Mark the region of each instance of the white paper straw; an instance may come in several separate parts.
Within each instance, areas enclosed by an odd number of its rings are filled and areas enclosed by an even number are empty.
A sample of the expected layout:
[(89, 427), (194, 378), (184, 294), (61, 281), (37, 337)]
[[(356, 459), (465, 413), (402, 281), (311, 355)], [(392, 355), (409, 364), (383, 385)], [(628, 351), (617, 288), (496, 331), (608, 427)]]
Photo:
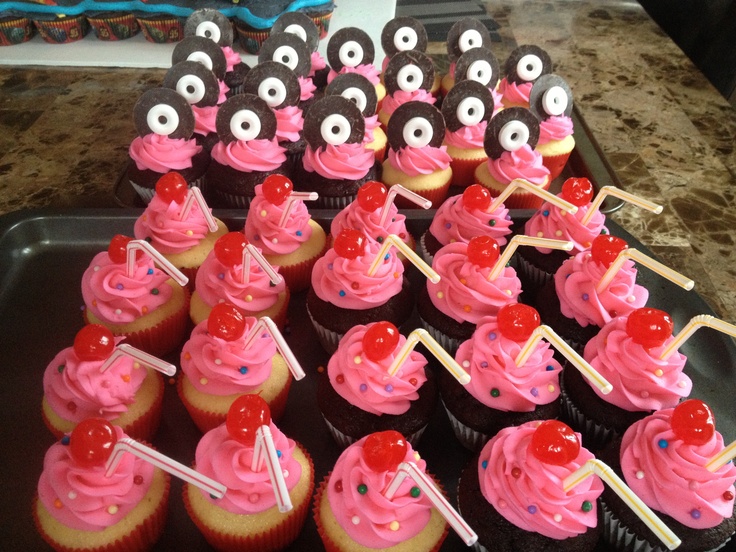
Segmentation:
[(720, 332), (736, 337), (736, 326), (722, 320), (716, 318), (710, 315), (697, 315), (690, 320), (686, 326), (682, 329), (668, 346), (663, 351), (660, 355), (660, 360), (665, 360), (685, 343), (698, 328), (707, 327), (715, 329)]
[(498, 209), (503, 202), (517, 189), (522, 189), (542, 198), (546, 202), (550, 203), (571, 214), (576, 214), (578, 207), (532, 183), (523, 179), (514, 179), (504, 189), (492, 202), (489, 207), (487, 212), (491, 213)]
[(265, 462), (269, 475), (279, 511), (283, 513), (290, 511), (293, 507), (284, 478), (283, 472), (280, 465), (270, 429), (266, 424), (258, 428), (256, 432), (256, 438), (251, 468), (255, 472), (261, 471), (264, 462)]
[(306, 374), (275, 324), (270, 317), (265, 316), (258, 319), (256, 323), (250, 331), (245, 340), (244, 347), (246, 350), (252, 347), (263, 331), (266, 331), (274, 341), (279, 352), (284, 359), (295, 380), (300, 380), (304, 378)]
[(383, 261), (385, 256), (393, 245), (397, 247), (420, 271), (426, 277), (433, 283), (438, 283), (440, 280), (440, 275), (422, 260), (410, 247), (394, 234), (390, 234), (385, 239), (375, 259), (368, 270), (368, 275), (373, 276), (380, 265)]
[(470, 376), (441, 346), (426, 330), (420, 328), (412, 331), (399, 351), (393, 361), (388, 370), (389, 376), (394, 376), (407, 359), (416, 346), (419, 342), (423, 343), (430, 352), (461, 384), (465, 385), (470, 382)]
[(168, 376), (175, 376), (177, 367), (148, 353), (134, 347), (128, 344), (123, 343), (116, 346), (111, 354), (100, 367), (100, 372), (103, 373), (109, 368), (121, 357), (126, 356), (135, 360), (146, 366), (150, 367)]
[(726, 464), (736, 456), (736, 441), (735, 441), (723, 448), (723, 450), (708, 461), (705, 466), (709, 471), (714, 472)]
[(599, 191), (597, 195), (592, 202), (589, 209), (581, 220), (581, 225), (587, 226), (597, 210), (598, 211), (606, 196), (611, 196), (616, 197), (626, 202), (630, 203), (656, 214), (662, 213), (663, 207), (650, 201), (644, 199), (613, 186), (604, 186)]
[(382, 207), (381, 214), (379, 222), (379, 226), (383, 226), (385, 223), (389, 213), (390, 209), (389, 209), (397, 194), (416, 204), (424, 209), (429, 209), (432, 205), (431, 201), (409, 190), (400, 184), (396, 184), (388, 188), (387, 196)]
[(544, 238), (540, 238), (523, 235), (516, 235), (509, 242), (501, 255), (500, 255), (488, 276), (489, 281), (495, 280), (501, 273), (519, 246), (528, 246), (569, 251), (573, 248), (573, 242)]
[(282, 229), (284, 227), (297, 201), (313, 201), (317, 200), (319, 196), (317, 192), (291, 192), (287, 200), (278, 224)]
[(188, 216), (192, 206), (196, 202), (199, 206), (207, 223), (210, 232), (215, 232), (218, 228), (217, 222), (212, 215), (199, 187), (193, 187), (188, 189), (188, 193), (180, 216), (180, 220), (185, 220)]
[(250, 264), (253, 259), (264, 271), (269, 276), (270, 280), (273, 284), (277, 284), (281, 282), (282, 278), (273, 268), (256, 247), (251, 244), (246, 244), (243, 253), (243, 260), (241, 276), (241, 282), (245, 284), (249, 283)]
[(166, 273), (180, 285), (185, 286), (188, 282), (188, 278), (164, 257), (149, 243), (144, 240), (131, 240), (126, 244), (127, 257), (127, 277), (133, 277), (136, 265), (136, 251), (140, 250), (149, 255), (156, 263), (160, 265), (162, 270)]
[(596, 287), (596, 292), (601, 293), (608, 287), (627, 259), (631, 259), (641, 264), (661, 276), (671, 281), (686, 290), (691, 290), (694, 286), (694, 281), (668, 267), (635, 249), (628, 248), (621, 251), (617, 257), (611, 264)]

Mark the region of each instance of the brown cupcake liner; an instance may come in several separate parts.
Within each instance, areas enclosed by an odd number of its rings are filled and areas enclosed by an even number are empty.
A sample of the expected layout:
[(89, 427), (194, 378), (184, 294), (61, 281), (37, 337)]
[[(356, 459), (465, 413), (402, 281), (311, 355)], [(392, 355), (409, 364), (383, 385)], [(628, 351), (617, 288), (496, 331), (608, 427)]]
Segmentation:
[(253, 198), (252, 196), (247, 196), (231, 194), (214, 189), (212, 189), (212, 195), (219, 200), (219, 203), (223, 203), (223, 207), (242, 209), (248, 209)]
[(157, 18), (159, 19), (139, 17), (137, 21), (147, 41), (154, 43), (173, 43), (178, 42), (184, 38), (184, 30), (182, 21), (175, 17)]
[[(618, 432), (611, 428), (606, 427), (585, 416), (574, 403), (566, 391), (561, 377), (560, 382), (561, 405), (563, 417), (568, 421), (573, 428), (580, 432), (582, 436), (587, 448), (594, 449), (600, 449), (607, 443), (613, 440), (619, 436)], [(569, 367), (565, 369), (573, 369), (575, 368)]]
[(83, 39), (89, 30), (89, 24), (84, 16), (79, 15), (77, 16), (70, 16), (49, 21), (39, 20), (34, 20), (34, 24), (42, 38), (45, 42), (53, 44), (64, 44), (73, 42)]
[(434, 256), (430, 254), (426, 246), (425, 241), (425, 237), (428, 230), (420, 237), (419, 246), (419, 253), (422, 258), (425, 262), (431, 266)]
[(35, 33), (35, 28), (32, 21), (26, 17), (19, 16), (15, 18), (0, 22), (0, 46), (9, 46), (19, 44), (27, 41), (31, 39)]
[(452, 176), (451, 185), (464, 188), (469, 186), (475, 183), (475, 171), (478, 166), (479, 165), (487, 160), (487, 158), (477, 159), (466, 159), (454, 158), (451, 160)]
[(554, 275), (546, 272), (533, 265), (527, 260), (520, 255), (516, 255), (515, 258), (517, 262), (517, 268), (523, 277), (539, 289), (548, 282), (553, 279)]
[(328, 329), (315, 320), (311, 314), (311, 313), (307, 304), (307, 312), (317, 334), (318, 339), (324, 350), (330, 354), (333, 354), (337, 349), (340, 341), (344, 335)]
[(330, 209), (341, 210), (347, 207), (351, 203), (357, 199), (357, 193), (352, 195), (344, 196), (337, 196), (333, 197), (320, 195), (320, 197), (314, 202), (315, 208), (322, 209)]
[(140, 31), (140, 27), (134, 15), (131, 13), (109, 16), (87, 16), (88, 21), (97, 38), (104, 41), (114, 41), (123, 40), (135, 36)]
[(479, 452), (490, 438), (490, 436), (484, 434), (462, 423), (452, 414), (443, 401), (441, 401), (446, 412), (454, 433), (459, 442), (466, 448), (474, 452)]

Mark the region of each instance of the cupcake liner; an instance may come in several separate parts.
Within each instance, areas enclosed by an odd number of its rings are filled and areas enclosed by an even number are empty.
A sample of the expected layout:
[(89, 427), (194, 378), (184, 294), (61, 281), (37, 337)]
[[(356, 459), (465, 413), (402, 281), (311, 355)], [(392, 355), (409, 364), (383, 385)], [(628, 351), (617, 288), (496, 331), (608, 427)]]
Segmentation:
[(347, 207), (352, 202), (357, 200), (357, 194), (346, 196), (337, 196), (333, 197), (320, 195), (320, 196), (314, 203), (316, 209), (332, 209), (341, 210)]
[(279, 265), (279, 273), (283, 276), (287, 286), (291, 292), (298, 292), (309, 288), (311, 281), (311, 275), (312, 269), (317, 260), (323, 256), (329, 248), (329, 241), (325, 239), (325, 247), (316, 255), (299, 263), (290, 265)]
[(311, 314), (307, 304), (307, 312), (317, 334), (318, 339), (324, 350), (330, 354), (332, 354), (337, 350), (339, 343), (343, 336), (343, 334), (327, 329), (315, 320)]
[(433, 261), (434, 255), (430, 254), (426, 246), (425, 241), (425, 237), (428, 230), (420, 237), (419, 244), (419, 253), (422, 258), (424, 262), (431, 266)]
[(319, 35), (320, 39), (326, 38), (329, 31), (329, 25), (334, 11), (329, 10), (331, 11), (324, 13), (310, 14), (306, 14), (310, 17), (317, 27), (319, 31)]
[(5, 21), (0, 21), (0, 46), (9, 46), (19, 44), (27, 41), (31, 39), (36, 31), (32, 21), (26, 17), (19, 16)]
[(131, 13), (109, 16), (87, 16), (88, 21), (97, 38), (104, 41), (116, 41), (126, 39), (136, 35), (140, 31), (140, 27), (134, 15)]
[(517, 268), (522, 276), (530, 283), (538, 289), (540, 289), (545, 284), (552, 279), (554, 275), (546, 272), (533, 265), (521, 255), (514, 255), (517, 263)]
[(443, 401), (442, 400), (443, 407), (444, 407), (455, 435), (459, 442), (466, 448), (474, 452), (476, 452), (480, 450), (490, 438), (489, 436), (477, 431), (462, 423), (452, 414)]
[(548, 156), (543, 155), (542, 160), (544, 166), (547, 167), (550, 172), (550, 180), (554, 179), (561, 174), (570, 156), (572, 149), (571, 151), (560, 155)]
[(172, 43), (180, 41), (184, 38), (184, 33), (183, 24), (181, 20), (173, 16), (167, 17), (157, 18), (137, 18), (137, 22), (147, 41), (154, 43)]
[(458, 158), (453, 158), (451, 161), (452, 175), (451, 185), (463, 188), (465, 188), (475, 183), (475, 170), (479, 165), (487, 160), (487, 158), (466, 159)]
[(80, 40), (86, 35), (89, 30), (89, 25), (85, 17), (80, 15), (76, 16), (70, 16), (49, 21), (39, 20), (34, 20), (34, 23), (43, 40), (48, 43), (55, 44), (62, 44), (74, 42)]
[(223, 207), (242, 209), (248, 209), (251, 201), (254, 197), (231, 194), (220, 191), (213, 188), (211, 194), (218, 200), (218, 204), (222, 204)]
[(239, 43), (246, 52), (254, 55), (258, 54), (263, 43), (270, 35), (270, 29), (255, 29), (244, 24), (236, 23), (235, 27), (237, 31)]
[[(352, 437), (342, 432), (331, 423), (323, 416), (323, 418), (332, 436), (336, 442), (343, 450), (357, 441), (358, 439)], [(427, 426), (424, 426), (412, 434), (404, 437), (415, 449)]]
[(449, 337), (436, 328), (429, 324), (424, 319), (420, 317), (420, 322), (422, 326), (448, 353), (454, 356), (461, 343), (461, 340)]
[(592, 449), (600, 448), (607, 443), (620, 435), (615, 430), (606, 427), (586, 417), (571, 400), (565, 389), (562, 377), (560, 380), (560, 388), (562, 412), (563, 417), (569, 422), (572, 427), (581, 433), (584, 441), (587, 448)]

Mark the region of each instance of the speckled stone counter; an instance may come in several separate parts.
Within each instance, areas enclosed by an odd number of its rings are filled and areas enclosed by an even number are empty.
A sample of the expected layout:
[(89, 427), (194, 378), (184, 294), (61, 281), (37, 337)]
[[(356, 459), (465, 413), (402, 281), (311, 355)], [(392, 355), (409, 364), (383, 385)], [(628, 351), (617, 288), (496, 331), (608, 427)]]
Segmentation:
[[(627, 206), (611, 216), (667, 264), (695, 279), (698, 291), (721, 317), (736, 322), (736, 255), (734, 251), (736, 160), (736, 113), (686, 57), (635, 2), (552, 0), (546, 1), (494, 0), (485, 3), (489, 12), (501, 26), (502, 43), (493, 46), (500, 61), (518, 44), (537, 43), (551, 54), (556, 71), (570, 82), (578, 107), (626, 190), (665, 205), (664, 213), (658, 216)], [(114, 207), (114, 185), (126, 162), (128, 144), (133, 137), (132, 106), (143, 91), (162, 82), (162, 70), (14, 68), (0, 67), (0, 213), (39, 207)], [(442, 55), (443, 45), (432, 44), (430, 52)]]

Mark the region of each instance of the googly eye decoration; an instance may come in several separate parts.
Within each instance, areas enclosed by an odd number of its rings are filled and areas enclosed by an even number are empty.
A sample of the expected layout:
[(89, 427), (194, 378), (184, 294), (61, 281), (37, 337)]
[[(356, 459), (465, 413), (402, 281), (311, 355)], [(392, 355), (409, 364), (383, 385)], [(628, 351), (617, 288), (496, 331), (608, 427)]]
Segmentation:
[(274, 138), (276, 130), (276, 117), (265, 101), (255, 95), (244, 93), (233, 96), (224, 102), (219, 108), (216, 119), (216, 126), (218, 137), (223, 143), (227, 144), (237, 141), (249, 141), (257, 139), (270, 140)]
[(388, 94), (392, 95), (398, 91), (412, 92), (421, 89), (427, 91), (431, 89), (435, 74), (433, 62), (427, 55), (418, 51), (410, 50), (395, 54), (390, 60), (384, 73), (384, 82)]
[(333, 70), (339, 73), (344, 67), (348, 67), (352, 68), (362, 65), (373, 64), (375, 53), (373, 42), (366, 32), (356, 27), (346, 27), (336, 31), (328, 41), (326, 53), (327, 55), (328, 63)]
[(365, 129), (365, 122), (362, 114), (356, 105), (350, 100), (337, 95), (322, 97), (311, 105), (305, 116), (303, 134), (309, 146), (314, 150), (330, 145), (337, 146), (348, 143), (358, 143), (363, 140)]
[(279, 16), (273, 25), (270, 34), (289, 33), (296, 35), (306, 43), (310, 54), (316, 51), (318, 47), (320, 38), (320, 32), (313, 20), (302, 12), (294, 11), (296, 12), (286, 12)]
[(203, 8), (194, 11), (187, 19), (184, 26), (184, 37), (198, 36), (213, 40), (219, 47), (232, 46), (234, 38), (234, 33), (232, 24), (229, 19), (218, 10), (209, 8)]
[(246, 74), (243, 84), (243, 92), (254, 94), (260, 97), (273, 109), (282, 109), (288, 106), (297, 106), (300, 100), (300, 86), (296, 74), (283, 64), (275, 61), (266, 61), (256, 65)]
[(545, 50), (535, 45), (523, 45), (516, 48), (510, 55), (506, 61), (504, 69), (507, 80), (512, 83), (519, 84), (536, 81), (540, 76), (552, 73), (552, 63), (551, 59)]
[(401, 51), (414, 50), (425, 52), (427, 48), (428, 39), (426, 30), (423, 24), (414, 18), (406, 16), (401, 16), (390, 20), (384, 25), (381, 35), (381, 45), (384, 52), (389, 58)]
[(445, 135), (445, 125), (443, 116), (439, 109), (428, 103), (416, 101), (410, 101), (398, 107), (394, 112), (389, 120), (387, 131), (388, 144), (391, 149), (398, 150), (408, 146), (416, 148), (441, 146)]
[(533, 85), (530, 94), (530, 109), (540, 121), (545, 120), (553, 116), (565, 116), (570, 117), (573, 105), (573, 98), (571, 90), (566, 81), (560, 76), (553, 74), (541, 76)]
[(494, 108), (493, 97), (489, 89), (484, 85), (478, 82), (470, 80), (464, 80), (456, 83), (443, 100), (441, 109), (447, 129), (454, 132), (464, 127), (477, 125), (482, 121), (490, 121)]
[(183, 39), (176, 45), (172, 54), (172, 66), (183, 61), (194, 61), (202, 64), (214, 73), (218, 80), (223, 80), (227, 69), (227, 65), (225, 56), (221, 48), (213, 40), (199, 36), (191, 36)]
[(193, 61), (185, 61), (172, 66), (165, 75), (162, 86), (173, 89), (186, 99), (189, 104), (199, 107), (216, 106), (219, 98), (219, 87), (217, 79), (213, 73), (201, 64)]
[(484, 149), (489, 158), (497, 159), (505, 152), (513, 152), (528, 144), (533, 149), (537, 144), (539, 137), (539, 121), (530, 110), (523, 107), (513, 107), (499, 111), (489, 122), (484, 138)]
[(195, 121), (192, 110), (186, 99), (170, 88), (155, 88), (147, 91), (139, 98), (133, 109), (134, 125), (139, 136), (145, 136), (151, 134), (156, 134), (174, 139), (189, 139), (193, 134)]
[(483, 47), (472, 49), (462, 54), (456, 61), (454, 77), (456, 82), (464, 80), (472, 80), (480, 83), (491, 89), (495, 89), (501, 76), (499, 63), (496, 57), (490, 49)]
[(478, 19), (467, 17), (458, 21), (450, 28), (447, 38), (447, 52), (451, 61), (457, 60), (462, 54), (474, 48), (482, 47), (491, 48), (491, 37), (488, 28)]
[(306, 77), (311, 69), (311, 54), (306, 43), (295, 34), (287, 33), (271, 34), (264, 42), (259, 51), (258, 59), (259, 63), (267, 61), (275, 61), (281, 63), (296, 73), (297, 76)]
[(375, 115), (377, 108), (377, 96), (375, 86), (364, 76), (357, 73), (344, 73), (336, 76), (333, 80), (325, 89), (325, 95), (336, 95), (341, 96), (353, 102), (361, 111), (364, 117)]

